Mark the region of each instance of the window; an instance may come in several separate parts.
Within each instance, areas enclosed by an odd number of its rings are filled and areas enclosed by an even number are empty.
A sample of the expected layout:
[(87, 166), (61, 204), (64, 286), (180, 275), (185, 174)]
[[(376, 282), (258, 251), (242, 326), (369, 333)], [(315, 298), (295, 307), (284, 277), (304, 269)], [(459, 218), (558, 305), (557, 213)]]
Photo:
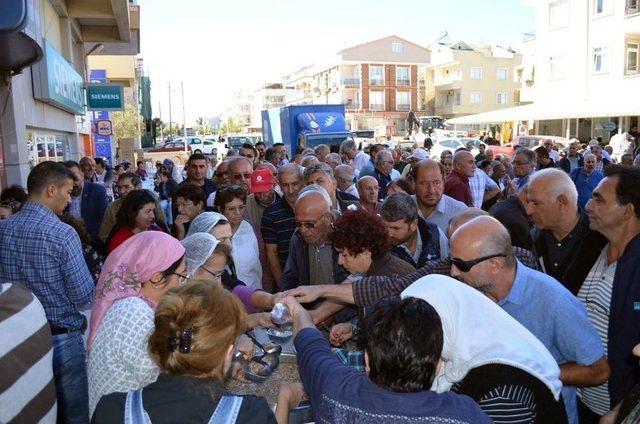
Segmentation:
[(594, 0), (594, 5), (593, 14), (595, 15), (599, 15), (608, 14), (612, 13), (612, 0)]
[(609, 54), (608, 51), (609, 49), (606, 47), (597, 47), (593, 49), (592, 59), (593, 61), (593, 69), (592, 67), (594, 73), (603, 73), (608, 71)]
[(480, 92), (471, 92), (470, 95), (470, 104), (480, 104), (482, 101), (482, 97)]
[(391, 46), (392, 52), (397, 53), (402, 53), (404, 52), (404, 48), (403, 43), (399, 42), (393, 42), (395, 43), (391, 43)]
[(497, 95), (496, 100), (497, 104), (507, 104), (507, 93), (505, 92), (498, 92)]
[(410, 110), (411, 107), (410, 92), (406, 91), (397, 91), (396, 94), (396, 110), (402, 111), (406, 111)]
[(383, 67), (381, 66), (370, 66), (370, 73), (369, 77), (370, 81), (370, 85), (383, 85)]
[(507, 80), (508, 76), (508, 72), (507, 68), (498, 68), (497, 71), (497, 77), (496, 75), (497, 80)]
[(483, 69), (480, 67), (472, 67), (470, 70), (470, 78), (473, 80), (481, 80), (483, 76)]
[(626, 45), (626, 75), (636, 75), (639, 73), (640, 61), (640, 42), (628, 42)]
[(370, 91), (369, 99), (370, 107), (371, 110), (384, 110), (384, 95), (383, 91)]
[(565, 78), (566, 66), (565, 68), (566, 56), (553, 56), (549, 58), (549, 79), (561, 79)]
[(567, 0), (562, 0), (549, 4), (549, 12), (548, 19), (549, 29), (554, 29), (563, 27), (568, 26), (569, 22), (569, 6)]
[(410, 85), (410, 72), (409, 67), (396, 67), (396, 85), (401, 86), (406, 86)]
[(625, 12), (627, 15), (639, 13), (640, 11), (639, 0), (626, 0), (626, 8)]

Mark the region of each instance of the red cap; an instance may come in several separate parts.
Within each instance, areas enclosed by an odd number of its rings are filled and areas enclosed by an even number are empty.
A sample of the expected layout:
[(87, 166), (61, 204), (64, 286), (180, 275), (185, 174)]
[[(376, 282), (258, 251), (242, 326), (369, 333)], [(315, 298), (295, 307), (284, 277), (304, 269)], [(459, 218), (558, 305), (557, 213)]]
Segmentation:
[(274, 188), (274, 177), (271, 170), (267, 168), (261, 168), (253, 171), (251, 178), (251, 193), (262, 193), (270, 191)]

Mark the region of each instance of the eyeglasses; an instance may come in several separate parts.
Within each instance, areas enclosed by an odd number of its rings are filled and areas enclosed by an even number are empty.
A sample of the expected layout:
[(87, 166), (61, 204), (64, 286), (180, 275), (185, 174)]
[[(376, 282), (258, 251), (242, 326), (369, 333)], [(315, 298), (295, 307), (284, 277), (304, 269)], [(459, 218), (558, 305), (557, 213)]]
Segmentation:
[(246, 205), (238, 205), (240, 206), (236, 206), (228, 207), (224, 208), (225, 212), (229, 212), (233, 213), (242, 212), (246, 209)]
[(451, 263), (457, 267), (461, 272), (468, 272), (476, 265), (482, 262), (492, 258), (501, 257), (506, 257), (508, 256), (502, 253), (494, 254), (482, 257), (472, 260), (465, 261), (458, 258), (452, 257), (450, 259)]
[(304, 227), (307, 229), (314, 229), (319, 221), (326, 216), (324, 214), (314, 221), (311, 222), (307, 221), (304, 222), (296, 220), (295, 223), (296, 228), (299, 228)]
[(222, 271), (215, 272), (210, 270), (203, 266), (200, 267), (200, 268), (210, 274), (217, 280), (221, 280), (222, 275), (224, 274), (224, 270)]
[(242, 174), (239, 173), (235, 174), (233, 176), (234, 179), (240, 181), (238, 180), (246, 179), (250, 180), (252, 174), (250, 173), (246, 173)]
[(182, 274), (175, 272), (171, 274), (174, 275), (176, 275), (180, 277), (179, 282), (180, 285), (187, 283), (191, 277), (187, 275)]

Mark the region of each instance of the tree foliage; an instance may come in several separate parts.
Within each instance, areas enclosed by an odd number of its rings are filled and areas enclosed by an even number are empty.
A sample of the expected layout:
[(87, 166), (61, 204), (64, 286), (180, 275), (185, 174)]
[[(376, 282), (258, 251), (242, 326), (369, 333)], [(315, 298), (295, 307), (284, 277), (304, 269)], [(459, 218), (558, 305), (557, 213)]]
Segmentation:
[(239, 122), (239, 120), (234, 117), (229, 116), (231, 117), (228, 117), (226, 122), (221, 126), (220, 131), (222, 134), (235, 133), (239, 133), (243, 131), (244, 130), (244, 126)]
[(130, 138), (132, 139), (137, 137), (139, 133), (139, 129), (143, 127), (143, 122), (142, 117), (138, 115), (137, 111), (135, 106), (128, 104), (125, 105), (125, 111), (112, 112), (113, 131), (117, 139)]

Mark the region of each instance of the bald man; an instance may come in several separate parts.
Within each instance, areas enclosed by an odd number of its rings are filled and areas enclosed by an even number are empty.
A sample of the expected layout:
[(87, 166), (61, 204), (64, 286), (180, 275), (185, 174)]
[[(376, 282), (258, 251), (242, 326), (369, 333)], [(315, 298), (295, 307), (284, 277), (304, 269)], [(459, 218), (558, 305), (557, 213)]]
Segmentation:
[(374, 176), (364, 176), (359, 179), (357, 184), (360, 202), (360, 207), (367, 210), (373, 214), (379, 214), (383, 204), (378, 199), (380, 188), (378, 181)]
[(570, 423), (578, 423), (576, 387), (598, 386), (608, 379), (610, 370), (604, 354), (603, 346), (580, 301), (552, 277), (526, 267), (516, 259), (508, 231), (495, 218), (483, 216), (475, 218), (456, 229), (450, 238), (451, 258), (451, 276), (458, 278), (485, 294), (525, 327), (545, 345), (561, 368), (560, 378), (564, 385), (562, 393)]
[(465, 204), (470, 207), (474, 205), (468, 179), (474, 176), (476, 165), (474, 157), (470, 152), (462, 150), (455, 153), (453, 160), (453, 168), (452, 172), (446, 179), (444, 193), (449, 196)]

